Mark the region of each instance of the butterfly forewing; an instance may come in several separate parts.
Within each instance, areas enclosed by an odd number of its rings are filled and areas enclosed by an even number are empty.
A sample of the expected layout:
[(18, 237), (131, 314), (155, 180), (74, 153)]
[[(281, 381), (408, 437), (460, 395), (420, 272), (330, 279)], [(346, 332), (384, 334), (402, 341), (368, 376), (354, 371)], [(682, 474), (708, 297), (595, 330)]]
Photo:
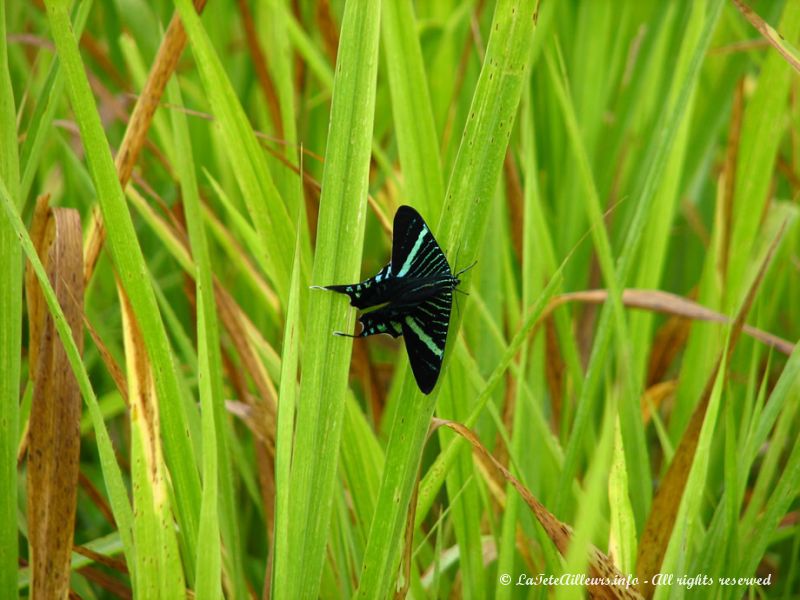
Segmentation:
[(391, 264), (393, 276), (400, 278), (430, 277), (438, 275), (445, 276), (451, 276), (451, 271), (444, 254), (427, 226), (420, 215), (413, 208), (406, 206), (401, 206), (396, 213), (394, 221), (394, 232)]
[(351, 305), (357, 308), (362, 309), (385, 303), (390, 301), (394, 295), (394, 289), (395, 281), (392, 275), (392, 266), (390, 262), (374, 276), (360, 283), (344, 285), (336, 285), (324, 286), (325, 289), (345, 294), (349, 296)]

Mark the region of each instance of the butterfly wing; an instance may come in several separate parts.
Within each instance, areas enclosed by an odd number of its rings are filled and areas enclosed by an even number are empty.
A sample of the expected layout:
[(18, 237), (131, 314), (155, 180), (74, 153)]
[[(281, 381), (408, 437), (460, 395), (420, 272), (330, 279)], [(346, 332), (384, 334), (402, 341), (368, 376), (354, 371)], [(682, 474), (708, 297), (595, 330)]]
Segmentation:
[(400, 206), (395, 216), (394, 223), (391, 269), (392, 275), (397, 278), (412, 277), (412, 278), (429, 277), (438, 275), (450, 276), (452, 273), (446, 258), (427, 225), (418, 212), (410, 206)]
[(361, 314), (358, 320), (362, 325), (362, 329), (360, 333), (351, 337), (365, 337), (377, 334), (388, 334), (395, 338), (402, 335), (403, 331), (400, 324), (401, 314), (390, 304), (379, 309)]
[(392, 266), (390, 262), (374, 276), (360, 283), (354, 284), (322, 286), (314, 286), (348, 295), (352, 306), (362, 309), (385, 303), (391, 300), (394, 294), (396, 282), (392, 276)]
[(409, 289), (409, 281), (425, 278), (427, 282), (435, 284), (437, 279), (451, 278), (452, 274), (444, 254), (420, 214), (414, 209), (408, 206), (401, 206), (395, 215), (393, 237), (392, 260), (374, 276), (360, 283), (324, 286), (314, 286), (348, 295), (352, 306), (361, 309), (399, 300), (403, 303), (403, 290)]
[(417, 384), (423, 393), (429, 394), (435, 386), (441, 370), (452, 304), (452, 291), (458, 280), (453, 275), (445, 256), (424, 220), (416, 210), (408, 206), (401, 206), (395, 214), (392, 253), (392, 260), (379, 273), (359, 284), (324, 286), (325, 289), (347, 294), (353, 306), (361, 309), (383, 304), (380, 308), (363, 314), (358, 318), (362, 325), (361, 332), (352, 337), (364, 337), (380, 333), (405, 337), (406, 349)]
[(418, 386), (424, 394), (430, 393), (437, 382), (442, 364), (447, 336), (452, 302), (452, 289), (443, 289), (442, 291), (415, 306), (403, 311), (399, 316), (408, 356)]

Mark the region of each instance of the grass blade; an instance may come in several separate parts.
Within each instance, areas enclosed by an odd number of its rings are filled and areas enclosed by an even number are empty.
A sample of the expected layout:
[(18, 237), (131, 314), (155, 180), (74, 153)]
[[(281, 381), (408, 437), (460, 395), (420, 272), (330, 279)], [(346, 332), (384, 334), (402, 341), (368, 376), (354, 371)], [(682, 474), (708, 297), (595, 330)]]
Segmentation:
[(394, 123), (404, 180), (407, 201), (412, 201), (422, 214), (432, 221), (438, 216), (440, 204), (444, 196), (444, 186), (432, 109), (412, 4), (410, 0), (383, 1), (382, 32), (392, 103)]
[[(289, 548), (290, 486), (292, 447), (297, 399), (299, 395), (298, 370), (299, 342), (300, 248), (298, 232), (287, 310), (282, 357), (276, 435), (275, 480), (276, 491), (275, 510), (275, 523), (273, 536), (272, 557), (273, 572), (270, 587), (280, 592), (291, 588), (291, 584), (287, 578), (290, 562)], [(271, 594), (271, 597), (277, 597), (281, 594)]]
[[(30, 268), (26, 274), (26, 289), (30, 343), (29, 356), (33, 393), (28, 424), (27, 499), (28, 529), (32, 595), (40, 597), (66, 597), (69, 591), (70, 564), (76, 521), (80, 455), (80, 429), (81, 401), (80, 392), (36, 280), (34, 271)], [(32, 227), (32, 237), (55, 289), (79, 351), (83, 351), (83, 260), (80, 216), (77, 210), (64, 208), (50, 209), (48, 196), (43, 196), (37, 204)]]
[[(729, 310), (738, 305), (746, 283), (742, 278), (758, 236), (759, 220), (751, 217), (762, 213), (771, 196), (769, 192), (785, 121), (781, 116), (791, 84), (797, 74), (778, 52), (769, 52), (758, 80), (758, 86), (747, 106), (743, 117), (739, 155), (737, 163), (733, 209), (733, 227), (731, 238), (728, 285), (726, 291), (726, 305)], [(791, 2), (785, 5), (779, 28), (786, 39), (795, 40), (800, 36), (800, 4)]]
[[(522, 2), (501, 1), (496, 5), (489, 45), (456, 161), (453, 168), (437, 235), (443, 248), (459, 249), (467, 262), (476, 255), (481, 244), (493, 195), (520, 99), (533, 37), (535, 1)], [(402, 532), (426, 434), (437, 397), (436, 388), (429, 398), (422, 396), (416, 388), (411, 373), (407, 373), (402, 383), (401, 398), (389, 441), (380, 492), (367, 544), (358, 595), (363, 598), (384, 597), (390, 589), (399, 554)], [(450, 334), (458, 331), (460, 315), (454, 313), (451, 317)], [(445, 353), (444, 376), (449, 361)]]
[(148, 278), (144, 258), (138, 242), (91, 91), (71, 27), (65, 3), (55, 0), (46, 4), (51, 29), (66, 76), (68, 94), (81, 132), (90, 170), (108, 234), (111, 251), (117, 271), (147, 345), (147, 353), (154, 370), (154, 377), (158, 395), (166, 458), (175, 492), (177, 515), (188, 551), (193, 556), (195, 552), (200, 500), (200, 484), (190, 440), (187, 434), (187, 420), (172, 355), (151, 284)]
[[(199, 195), (193, 151), (186, 116), (176, 109), (171, 114), (177, 162), (190, 245), (196, 268), (195, 283), (197, 306), (197, 330), (199, 385), (202, 424), (203, 458), (202, 472), (203, 482), (198, 539), (196, 594), (198, 598), (218, 598), (221, 594), (221, 560), (220, 528), (226, 543), (226, 568), (234, 590), (241, 590), (246, 586), (242, 565), (241, 547), (235, 503), (231, 461), (226, 440), (225, 414), (219, 332), (214, 295), (212, 268)], [(173, 81), (168, 89), (170, 102), (177, 106), (183, 105), (178, 83)]]
[[(669, 104), (663, 123), (658, 123), (663, 135), (653, 137), (652, 147), (648, 149), (645, 169), (635, 202), (636, 210), (627, 233), (616, 271), (619, 283), (623, 288), (631, 271), (636, 251), (644, 233), (644, 225), (651, 209), (651, 201), (666, 164), (670, 148), (684, 117), (684, 111), (690, 95), (696, 85), (701, 63), (714, 31), (722, 6), (721, 0), (712, 0), (706, 7), (706, 19), (699, 39), (687, 41), (692, 45), (690, 66), (686, 71), (684, 79), (673, 82), (676, 100)], [(594, 411), (600, 379), (603, 370), (599, 367), (604, 363), (608, 338), (612, 332), (609, 324), (612, 317), (612, 306), (606, 306), (601, 312), (590, 360), (586, 370), (587, 376), (577, 402), (577, 409), (569, 441), (566, 448), (566, 455), (555, 512), (559, 514), (568, 497), (577, 469), (590, 418)], [(634, 506), (638, 526), (643, 522), (649, 508), (651, 490), (643, 488), (648, 498), (637, 500)], [(626, 413), (630, 418), (631, 406)], [(626, 453), (633, 449), (626, 448)]]
[[(353, 311), (348, 308), (345, 297), (318, 291), (309, 301), (302, 377), (292, 464), (290, 499), (290, 530), (298, 533), (290, 538), (287, 564), (289, 588), (279, 592), (287, 597), (314, 597), (318, 595), (332, 507), (333, 487), (336, 475), (352, 339), (332, 336), (332, 331), (352, 331)], [(346, 4), (338, 52), (328, 139), (322, 182), (316, 252), (311, 283), (326, 284), (358, 280), (363, 238), (375, 99), (380, 3), (349, 0)]]
[[(269, 170), (264, 153), (260, 147), (250, 124), (219, 58), (190, 0), (178, 0), (177, 6), (184, 24), (212, 109), (220, 125), (220, 132), (230, 153), (230, 160), (243, 197), (261, 241), (261, 251), (265, 254), (264, 263), (280, 297), (287, 298), (292, 259), (290, 253), (283, 250), (293, 247), (295, 226), (290, 215), (299, 214), (299, 198), (296, 194), (281, 199)], [(303, 264), (305, 265), (309, 247), (306, 239)], [(296, 202), (295, 206), (284, 203), (290, 201)]]
[(31, 266), (35, 273), (72, 369), (75, 375), (83, 397), (88, 406), (94, 427), (103, 475), (112, 509), (130, 568), (136, 565), (134, 559), (135, 554), (132, 536), (133, 515), (120, 469), (116, 461), (113, 446), (106, 427), (103, 415), (93, 390), (86, 370), (66, 319), (40, 260), (17, 212), (4, 181), (0, 178), (0, 198), (6, 217), (5, 221), (9, 223)]
[[(16, 466), (17, 436), (9, 433), (19, 431), (19, 391), (21, 364), (20, 350), (22, 326), (22, 264), (19, 242), (11, 226), (2, 225), (0, 229), (0, 264), (5, 265), (0, 271), (0, 371), (3, 375), (0, 379), (0, 429), (7, 434), (0, 436), (0, 489), (5, 490), (0, 499), (0, 590), (14, 590), (16, 585), (18, 562), (17, 515), (17, 470)], [(8, 201), (19, 209), (22, 200), (19, 194), (19, 165), (14, 91), (8, 66), (6, 23), (7, 4), (3, 0), (0, 4), (0, 148), (0, 179), (7, 188)]]
[(135, 514), (134, 527), (134, 539), (136, 546), (136, 563), (132, 580), (135, 593), (144, 597), (175, 597), (185, 592), (184, 570), (181, 564), (167, 483), (160, 424), (153, 380), (142, 337), (130, 310), (126, 308), (123, 312), (123, 325), (126, 356), (127, 385), (131, 414), (131, 479)]

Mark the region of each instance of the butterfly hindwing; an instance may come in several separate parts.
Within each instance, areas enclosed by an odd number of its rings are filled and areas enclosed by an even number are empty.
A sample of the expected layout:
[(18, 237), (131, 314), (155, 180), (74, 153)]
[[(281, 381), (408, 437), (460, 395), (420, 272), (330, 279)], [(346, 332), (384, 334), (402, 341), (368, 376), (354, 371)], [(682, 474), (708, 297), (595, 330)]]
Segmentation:
[(388, 334), (395, 338), (400, 337), (403, 333), (401, 325), (402, 314), (395, 309), (392, 305), (388, 304), (378, 309), (362, 313), (358, 319), (361, 325), (361, 329), (357, 334), (352, 334), (341, 332), (334, 332), (334, 335), (355, 338), (367, 337), (372, 335), (383, 334)]
[(360, 332), (353, 335), (341, 332), (334, 332), (337, 335), (356, 338), (369, 336), (379, 334), (388, 334), (395, 338), (403, 335), (401, 323), (402, 316), (402, 311), (399, 311), (390, 304), (377, 309), (361, 314), (358, 319), (362, 326)]
[(409, 277), (427, 277), (439, 275), (446, 276), (452, 275), (445, 256), (428, 227), (417, 211), (408, 206), (401, 206), (395, 214), (391, 266), (393, 275), (398, 278)]
[(421, 391), (426, 394), (430, 393), (437, 382), (442, 365), (452, 303), (452, 290), (445, 289), (413, 308), (405, 312), (400, 319), (407, 352), (414, 376)]

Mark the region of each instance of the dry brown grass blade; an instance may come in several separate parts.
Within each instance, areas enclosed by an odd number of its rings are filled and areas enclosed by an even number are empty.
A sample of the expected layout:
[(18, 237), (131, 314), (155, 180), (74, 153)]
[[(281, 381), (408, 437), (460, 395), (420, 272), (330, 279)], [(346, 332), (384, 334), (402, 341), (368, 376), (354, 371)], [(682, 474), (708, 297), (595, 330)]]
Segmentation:
[(800, 61), (787, 44), (782, 35), (773, 28), (741, 0), (732, 0), (733, 3), (750, 23), (763, 35), (767, 42), (775, 48), (794, 69), (800, 72)]
[(106, 555), (95, 551), (83, 546), (76, 546), (72, 549), (75, 553), (81, 555), (118, 573), (128, 575), (129, 572), (127, 564), (124, 560)]
[(641, 399), (641, 405), (642, 419), (645, 424), (649, 423), (652, 416), (652, 411), (656, 411), (672, 397), (677, 388), (677, 380), (670, 380), (656, 383), (645, 389)]
[(545, 324), (545, 377), (547, 386), (551, 396), (552, 408), (551, 422), (556, 432), (558, 430), (557, 424), (562, 422), (562, 401), (564, 397), (563, 388), (563, 378), (566, 367), (560, 350), (556, 328), (553, 319), (546, 319)]
[(732, 219), (735, 188), (735, 179), (742, 122), (744, 99), (744, 82), (742, 78), (737, 85), (732, 109), (728, 140), (722, 176), (722, 184), (720, 188), (722, 192), (720, 204), (717, 209), (720, 216), (720, 250), (718, 268), (718, 272), (724, 283), (727, 272), (730, 242), (733, 224)]
[[(80, 450), (81, 395), (35, 274), (29, 266), (26, 272), (26, 283), (30, 337), (29, 360), (33, 389), (28, 435), (27, 506), (31, 577), (31, 596), (39, 598), (64, 598), (69, 592), (70, 565), (77, 498)], [(63, 311), (79, 351), (83, 349), (83, 280), (81, 220), (77, 210), (61, 208), (50, 210), (46, 195), (37, 202), (32, 227), (31, 236)]]
[[(730, 319), (723, 314), (708, 308), (698, 303), (672, 293), (655, 290), (625, 289), (623, 293), (622, 304), (629, 308), (635, 308), (682, 317), (697, 321), (705, 321), (726, 324), (730, 324)], [(590, 290), (586, 291), (569, 293), (554, 297), (543, 313), (548, 316), (555, 308), (569, 302), (602, 303), (606, 301), (608, 295), (606, 290)], [(787, 355), (791, 354), (795, 345), (788, 341), (754, 327), (743, 324), (741, 331), (753, 338)]]
[[(117, 171), (123, 190), (130, 179), (132, 172), (144, 143), (154, 115), (169, 80), (185, 47), (187, 39), (184, 28), (176, 12), (173, 16), (142, 91), (135, 105), (115, 160)], [(84, 281), (87, 285), (92, 276), (105, 239), (105, 231), (99, 206), (95, 205), (88, 228), (84, 265)], [(194, 5), (199, 14), (203, 9), (207, 0), (194, 0)]]
[[(79, 475), (79, 483), (83, 491), (98, 510), (98, 514), (102, 516), (112, 528), (117, 529), (116, 522), (111, 508), (105, 497), (94, 484), (91, 479), (81, 472)], [(126, 468), (126, 464), (122, 463)]]
[(275, 416), (277, 408), (277, 391), (272, 381), (269, 377), (255, 350), (250, 343), (247, 333), (248, 319), (228, 291), (220, 283), (215, 283), (215, 296), (221, 321), (225, 330), (228, 334), (243, 364), (245, 371), (250, 375), (263, 403), (267, 409), (270, 426), (268, 434), (268, 439), (274, 439)]
[(683, 350), (691, 329), (692, 321), (678, 316), (671, 316), (656, 332), (651, 347), (646, 382), (646, 387), (652, 386), (663, 380), (670, 366), (679, 353)]
[[(481, 463), (487, 467), (491, 467), (502, 475), (503, 479), (514, 487), (528, 505), (546, 533), (563, 556), (567, 555), (572, 536), (571, 528), (548, 511), (524, 485), (486, 449), (475, 434), (468, 428), (457, 422), (435, 418), (432, 421), (432, 431), (442, 426), (450, 428), (469, 442)], [(613, 581), (625, 581), (626, 577), (619, 572), (610, 558), (595, 547), (591, 546), (589, 559), (589, 577)], [(591, 598), (642, 598), (635, 588), (622, 585), (586, 586)]]
[(246, 0), (238, 0), (237, 4), (242, 18), (247, 44), (251, 57), (257, 79), (264, 95), (277, 138), (283, 138), (283, 126), (278, 97), (274, 83), (270, 75), (267, 58), (260, 45), (252, 14)]
[(127, 407), (129, 407), (129, 401), (127, 389), (127, 385), (125, 382), (125, 374), (94, 327), (86, 317), (84, 317), (84, 323), (94, 343), (107, 370), (111, 376)]
[(330, 64), (335, 65), (339, 46), (339, 29), (335, 22), (331, 11), (330, 0), (321, 0), (317, 3), (315, 16), (318, 29), (321, 35), (324, 47), (330, 61)]
[[(646, 598), (652, 597), (655, 589), (651, 583), (653, 575), (659, 571), (672, 533), (689, 473), (694, 461), (694, 457), (709, 401), (719, 370), (726, 369), (731, 356), (744, 329), (744, 322), (754, 301), (762, 280), (787, 227), (785, 220), (778, 233), (772, 242), (761, 264), (758, 272), (733, 323), (727, 347), (720, 355), (709, 375), (706, 385), (684, 433), (671, 463), (654, 499), (639, 545), (637, 559), (637, 574), (642, 584), (642, 590)], [(728, 357), (723, 365), (723, 356)]]
[[(121, 582), (107, 573), (93, 566), (86, 566), (78, 570), (81, 575), (87, 580), (91, 582), (97, 587), (109, 592), (111, 597), (121, 600), (128, 600), (134, 598), (130, 587)], [(70, 600), (74, 598), (79, 600), (80, 596), (74, 596), (70, 595)]]
[[(472, 32), (465, 37), (464, 44), (455, 75), (452, 98), (458, 98), (462, 92), (467, 69), (468, 63), (473, 51), (477, 49), (480, 54), (483, 50), (482, 47), (474, 43)], [(449, 108), (446, 117), (440, 147), (443, 151), (446, 150), (452, 138), (452, 133), (456, 115), (456, 109), (459, 102), (453, 101), (448, 104)], [(481, 17), (485, 4), (485, 0), (478, 0), (473, 12), (472, 21), (479, 21)]]

